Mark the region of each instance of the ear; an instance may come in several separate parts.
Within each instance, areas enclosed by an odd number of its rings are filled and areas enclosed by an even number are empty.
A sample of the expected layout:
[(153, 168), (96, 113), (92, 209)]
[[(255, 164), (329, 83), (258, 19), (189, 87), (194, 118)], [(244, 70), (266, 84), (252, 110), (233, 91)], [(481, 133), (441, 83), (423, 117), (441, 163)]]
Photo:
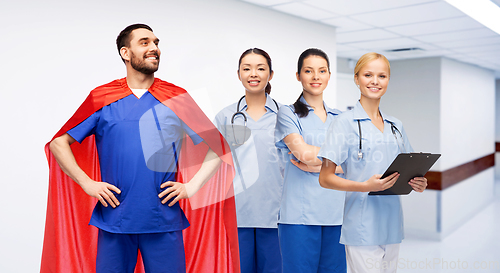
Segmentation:
[(272, 81), (270, 80), (273, 78), (274, 72), (275, 71), (271, 71), (268, 81)]
[(355, 82), (357, 86), (359, 86), (358, 77), (359, 76), (355, 74), (354, 77)]
[(300, 76), (298, 72), (296, 72), (296, 77), (299, 82), (300, 80)]
[(123, 59), (127, 61), (130, 61), (130, 56), (129, 51), (127, 47), (122, 47), (120, 50), (120, 54)]
[(241, 81), (240, 73), (239, 68), (237, 71), (238, 79)]

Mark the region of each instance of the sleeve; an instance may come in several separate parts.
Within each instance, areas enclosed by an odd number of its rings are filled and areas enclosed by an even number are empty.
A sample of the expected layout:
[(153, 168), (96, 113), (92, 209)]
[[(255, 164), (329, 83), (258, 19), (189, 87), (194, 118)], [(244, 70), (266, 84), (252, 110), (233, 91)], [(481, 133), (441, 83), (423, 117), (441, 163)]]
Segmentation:
[(284, 143), (283, 139), (290, 134), (294, 133), (303, 134), (300, 125), (299, 120), (296, 114), (295, 114), (290, 106), (285, 106), (280, 108), (278, 112), (277, 122), (275, 130), (275, 143), (276, 147), (281, 148), (287, 148), (286, 144)]
[(185, 133), (190, 137), (194, 144), (195, 145), (197, 145), (203, 141), (203, 138), (200, 136), (195, 132), (181, 120), (181, 126)]
[(318, 158), (321, 159), (325, 158), (333, 162), (338, 166), (345, 162), (347, 160), (349, 152), (348, 139), (351, 134), (349, 133), (348, 129), (348, 125), (345, 119), (336, 118), (328, 128), (325, 141), (320, 150), (318, 154)]
[(101, 110), (99, 110), (94, 113), (86, 119), (71, 129), (66, 132), (72, 137), (79, 143), (80, 143), (87, 137), (94, 134), (96, 129), (100, 114), (101, 114)]
[(223, 111), (220, 111), (216, 116), (213, 123), (222, 135), (226, 138), (225, 126), (227, 122), (227, 119), (223, 113)]

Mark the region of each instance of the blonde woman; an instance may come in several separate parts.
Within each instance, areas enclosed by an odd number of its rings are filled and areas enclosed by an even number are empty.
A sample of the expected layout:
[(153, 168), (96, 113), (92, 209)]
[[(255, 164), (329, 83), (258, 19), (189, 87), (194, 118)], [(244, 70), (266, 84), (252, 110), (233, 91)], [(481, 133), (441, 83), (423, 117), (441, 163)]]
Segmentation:
[[(383, 179), (381, 175), (400, 152), (413, 152), (401, 121), (382, 112), (379, 107), (382, 96), (386, 93), (390, 77), (390, 64), (384, 55), (369, 52), (359, 59), (355, 68), (355, 81), (361, 93), (360, 99), (352, 110), (342, 113), (329, 128), (326, 140), (318, 155), (323, 161), (319, 179), (321, 186), (336, 190), (347, 191), (343, 224), (341, 235), (341, 243), (345, 244), (348, 267), (348, 271), (357, 273), (368, 272), (396, 272), (399, 246), (403, 238), (403, 217), (399, 195), (367, 195), (371, 191), (380, 191), (389, 188), (397, 181), (399, 174), (395, 173)], [(415, 177), (409, 183), (415, 191), (422, 192), (427, 186), (427, 180), (423, 177)], [(345, 174), (345, 179), (335, 175), (336, 166), (341, 166)]]

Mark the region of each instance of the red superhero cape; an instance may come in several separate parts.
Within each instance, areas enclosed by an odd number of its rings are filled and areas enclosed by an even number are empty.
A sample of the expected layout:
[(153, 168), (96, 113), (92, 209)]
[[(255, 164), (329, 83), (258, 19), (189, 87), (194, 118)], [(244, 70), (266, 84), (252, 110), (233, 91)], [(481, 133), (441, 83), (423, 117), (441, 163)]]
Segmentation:
[[(189, 181), (199, 168), (209, 148), (216, 152), (223, 161), (217, 173), (190, 199), (181, 200), (181, 205), (191, 225), (183, 231), (187, 272), (218, 272), (240, 272), (235, 205), (232, 184), (234, 173), (233, 162), (228, 144), (194, 101), (185, 90), (167, 82), (155, 78), (153, 85), (149, 89), (150, 93), (169, 108), (196, 133), (203, 138), (205, 143), (201, 143), (195, 146), (188, 137), (183, 143), (179, 158), (179, 165), (177, 181)], [(97, 247), (97, 228), (87, 225), (97, 200), (88, 195), (61, 170), (50, 150), (48, 142), (45, 148), (50, 170), (49, 177), (49, 187), (46, 222), (41, 265), (41, 273), (52, 272), (95, 272), (95, 266)], [(125, 77), (94, 89), (75, 113), (53, 138), (59, 137), (101, 108), (131, 94)], [(100, 181), (99, 163), (94, 136), (86, 138), (81, 144), (74, 142), (71, 148), (80, 167), (94, 180)], [(144, 272), (140, 258), (135, 273)]]

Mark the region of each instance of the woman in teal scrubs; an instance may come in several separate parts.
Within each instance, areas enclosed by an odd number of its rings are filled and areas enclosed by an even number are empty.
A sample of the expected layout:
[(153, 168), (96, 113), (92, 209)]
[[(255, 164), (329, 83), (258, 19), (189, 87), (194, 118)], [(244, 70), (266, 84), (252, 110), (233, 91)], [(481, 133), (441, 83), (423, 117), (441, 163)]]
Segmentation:
[[(379, 107), (381, 98), (386, 92), (390, 76), (390, 65), (385, 56), (375, 53), (367, 53), (359, 59), (355, 68), (355, 81), (361, 92), (360, 99), (352, 110), (342, 113), (329, 128), (326, 140), (318, 155), (323, 161), (319, 182), (323, 187), (347, 192), (345, 205), (344, 222), (342, 227), (341, 242), (346, 245), (347, 264), (351, 272), (396, 272), (399, 246), (403, 238), (403, 216), (399, 195), (367, 195), (371, 191), (380, 191), (391, 187), (400, 175), (396, 173), (381, 180), (381, 175), (399, 153), (413, 151), (401, 122), (397, 119), (382, 112)], [(416, 192), (421, 192), (427, 187), (427, 180), (422, 177), (417, 177), (408, 182)], [(336, 166), (341, 166), (345, 174), (345, 179), (335, 175)]]
[(345, 192), (328, 190), (321, 187), (318, 182), (321, 161), (316, 156), (325, 139), (327, 129), (341, 111), (329, 108), (323, 101), (323, 91), (327, 87), (330, 77), (329, 61), (327, 55), (319, 49), (311, 48), (303, 52), (299, 58), (296, 76), (302, 87), (302, 93), (293, 105), (280, 107), (275, 134), (276, 145), (289, 159), (285, 168), (283, 195), (280, 207), (280, 216), (278, 224), (280, 244), (283, 258), (283, 272), (346, 272), (345, 247), (339, 243), (340, 232), (342, 223)]
[(274, 145), (274, 132), (279, 104), (270, 97), (271, 87), (269, 82), (272, 78), (273, 74), (271, 59), (265, 51), (257, 48), (247, 49), (241, 56), (239, 62), (238, 76), (245, 89), (245, 94), (238, 102), (228, 106), (219, 112), (215, 119), (216, 125), (231, 147), (236, 173), (233, 182), (235, 193), (241, 273), (277, 273), (282, 271), (281, 258), (278, 237), (277, 220), (283, 180), (277, 149)]

